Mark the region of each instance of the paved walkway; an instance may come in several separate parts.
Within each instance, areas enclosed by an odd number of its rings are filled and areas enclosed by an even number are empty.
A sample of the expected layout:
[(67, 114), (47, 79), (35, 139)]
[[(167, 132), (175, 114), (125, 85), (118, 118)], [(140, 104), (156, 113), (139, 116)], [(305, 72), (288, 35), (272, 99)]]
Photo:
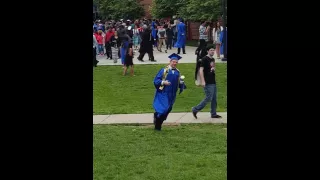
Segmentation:
[[(144, 59), (142, 59), (146, 62), (141, 62), (137, 60), (138, 55), (139, 57), (139, 52), (136, 52), (134, 56), (133, 63), (136, 64), (168, 64), (169, 60), (168, 56), (173, 53), (177, 53), (177, 48), (173, 48), (172, 50), (168, 50), (167, 54), (163, 51), (165, 50), (165, 48), (161, 48), (163, 52), (160, 52), (154, 48), (154, 54), (155, 60), (158, 62), (152, 62), (148, 60), (148, 54), (145, 54)], [(196, 59), (196, 57), (195, 53), (196, 47), (188, 46), (186, 46), (186, 53), (188, 54), (182, 54), (182, 51), (180, 55), (183, 58), (178, 62), (181, 63), (195, 63)], [(99, 61), (98, 65), (121, 65), (121, 58), (120, 60), (119, 58), (117, 63), (113, 63), (113, 60), (107, 59), (109, 60), (105, 59), (108, 57), (104, 56), (97, 56), (97, 60)], [(214, 57), (217, 63), (226, 63), (226, 61), (222, 61), (216, 58), (216, 55), (214, 55)]]
[[(153, 124), (153, 113), (149, 113), (145, 114), (124, 114), (102, 115), (94, 115), (93, 118), (93, 124)], [(197, 115), (198, 119), (194, 118), (191, 112), (185, 112), (183, 113), (170, 113), (166, 121), (164, 121), (164, 124), (176, 124), (197, 123), (227, 123), (227, 112), (223, 112), (217, 113), (223, 117), (218, 119), (214, 118), (211, 118), (209, 112), (199, 112)]]

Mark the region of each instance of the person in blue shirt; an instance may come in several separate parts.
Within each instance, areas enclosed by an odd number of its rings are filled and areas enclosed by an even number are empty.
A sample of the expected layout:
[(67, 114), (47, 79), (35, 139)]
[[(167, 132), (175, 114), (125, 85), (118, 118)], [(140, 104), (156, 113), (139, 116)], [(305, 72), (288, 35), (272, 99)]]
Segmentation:
[(96, 22), (94, 22), (93, 26), (94, 32), (97, 32), (98, 31), (98, 27)]
[(176, 67), (178, 63), (178, 62), (182, 57), (174, 53), (169, 56), (170, 60), (170, 61), (169, 65), (161, 69), (157, 74), (154, 79), (154, 85), (156, 89), (155, 95), (153, 103), (153, 107), (155, 111), (154, 116), (154, 120), (155, 130), (161, 131), (162, 122), (166, 120), (168, 115), (171, 111), (176, 98), (176, 94), (179, 87), (181, 93), (186, 87), (183, 80), (184, 78)]
[(177, 40), (174, 46), (174, 47), (178, 48), (178, 50), (177, 54), (180, 54), (180, 51), (182, 47), (183, 53), (184, 54), (186, 54), (185, 50), (186, 34), (186, 26), (183, 22), (183, 18), (182, 20), (180, 17), (179, 22), (177, 25)]

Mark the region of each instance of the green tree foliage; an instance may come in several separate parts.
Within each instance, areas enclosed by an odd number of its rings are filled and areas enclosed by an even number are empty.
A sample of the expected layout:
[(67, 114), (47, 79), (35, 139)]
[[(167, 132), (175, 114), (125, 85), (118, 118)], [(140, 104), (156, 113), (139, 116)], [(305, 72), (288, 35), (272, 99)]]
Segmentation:
[(181, 7), (186, 5), (184, 2), (184, 0), (153, 0), (150, 11), (152, 16), (155, 18), (161, 18), (172, 17), (172, 16), (177, 14), (178, 11)]
[[(206, 20), (217, 20), (222, 14), (221, 4), (221, 0), (153, 0), (150, 11), (151, 11), (151, 15), (155, 18), (161, 18), (172, 17), (173, 15), (177, 15), (187, 20), (195, 21)], [(141, 0), (93, 0), (94, 3), (98, 5), (99, 14), (105, 18), (110, 18), (114, 19), (127, 18), (134, 19), (143, 17), (145, 15), (143, 7), (139, 4)]]
[(145, 15), (143, 7), (141, 5), (139, 0), (93, 0), (93, 3), (97, 5), (99, 10), (99, 14), (104, 18), (119, 19), (124, 18), (128, 18), (132, 20), (135, 19), (140, 18)]
[(221, 0), (187, 0), (183, 1), (187, 4), (186, 6), (182, 6), (178, 11), (180, 17), (182, 17), (186, 20), (198, 21), (203, 20), (217, 20), (222, 14), (221, 4)]

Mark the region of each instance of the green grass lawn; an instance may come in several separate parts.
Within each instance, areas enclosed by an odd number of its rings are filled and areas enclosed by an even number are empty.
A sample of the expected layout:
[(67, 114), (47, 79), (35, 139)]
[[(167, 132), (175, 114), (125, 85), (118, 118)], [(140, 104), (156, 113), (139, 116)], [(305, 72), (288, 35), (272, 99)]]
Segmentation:
[(93, 148), (94, 180), (225, 180), (227, 175), (227, 151), (226, 124), (191, 124), (193, 125), (171, 126), (164, 126), (162, 132), (155, 132), (151, 127), (145, 126), (97, 125), (93, 126), (94, 133)]
[[(155, 88), (153, 84), (153, 80), (158, 71), (166, 65), (162, 64), (163, 65), (135, 65), (135, 77), (127, 76), (122, 76), (122, 66), (99, 66), (94, 69), (93, 85), (94, 99), (94, 114), (120, 114), (143, 113), (150, 113), (154, 111), (152, 105), (155, 92)], [(196, 105), (201, 102), (205, 95), (202, 87), (196, 87), (194, 80), (195, 64), (179, 64), (178, 67), (182, 75), (185, 75), (185, 81), (187, 88), (183, 93), (178, 94), (172, 112), (187, 112), (191, 111), (191, 107)], [(217, 109), (218, 112), (223, 112), (227, 111), (227, 64), (217, 63), (216, 72), (218, 106)], [(210, 103), (202, 110), (209, 112), (210, 110)]]

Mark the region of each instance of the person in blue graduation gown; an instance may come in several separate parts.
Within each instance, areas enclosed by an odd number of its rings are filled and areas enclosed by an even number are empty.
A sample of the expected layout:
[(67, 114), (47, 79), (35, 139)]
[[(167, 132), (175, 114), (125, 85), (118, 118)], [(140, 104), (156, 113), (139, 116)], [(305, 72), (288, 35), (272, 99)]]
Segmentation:
[(177, 54), (180, 54), (180, 51), (182, 47), (183, 53), (184, 54), (186, 54), (185, 50), (186, 34), (186, 26), (183, 22), (183, 19), (179, 19), (179, 22), (177, 26), (177, 40), (174, 46), (174, 47), (178, 48), (178, 50)]
[[(225, 31), (224, 29), (221, 33), (220, 38), (221, 46), (220, 50), (220, 54), (224, 55), (224, 45), (228, 46), (227, 45), (227, 27)], [(223, 42), (224, 35), (226, 35), (226, 42)]]
[(125, 58), (127, 53), (128, 45), (129, 47), (129, 42), (131, 42), (131, 39), (129, 35), (128, 34), (124, 34), (122, 38), (122, 45), (120, 50), (121, 58), (121, 62), (124, 67), (125, 65)]
[(174, 53), (173, 54), (169, 56), (170, 60), (170, 64), (164, 68), (161, 69), (157, 74), (154, 79), (154, 85), (156, 89), (155, 95), (153, 103), (153, 107), (155, 111), (154, 116), (154, 120), (155, 130), (161, 130), (162, 123), (166, 120), (168, 115), (171, 111), (176, 98), (176, 96), (178, 88), (180, 89), (180, 93), (185, 89), (187, 89), (182, 78), (181, 80), (181, 75), (180, 71), (176, 68), (178, 62), (181, 58), (180, 56)]
[(156, 48), (157, 44), (156, 40), (157, 38), (157, 25), (155, 21), (154, 19), (151, 24), (151, 34), (154, 40), (153, 42), (155, 43), (153, 44)]

